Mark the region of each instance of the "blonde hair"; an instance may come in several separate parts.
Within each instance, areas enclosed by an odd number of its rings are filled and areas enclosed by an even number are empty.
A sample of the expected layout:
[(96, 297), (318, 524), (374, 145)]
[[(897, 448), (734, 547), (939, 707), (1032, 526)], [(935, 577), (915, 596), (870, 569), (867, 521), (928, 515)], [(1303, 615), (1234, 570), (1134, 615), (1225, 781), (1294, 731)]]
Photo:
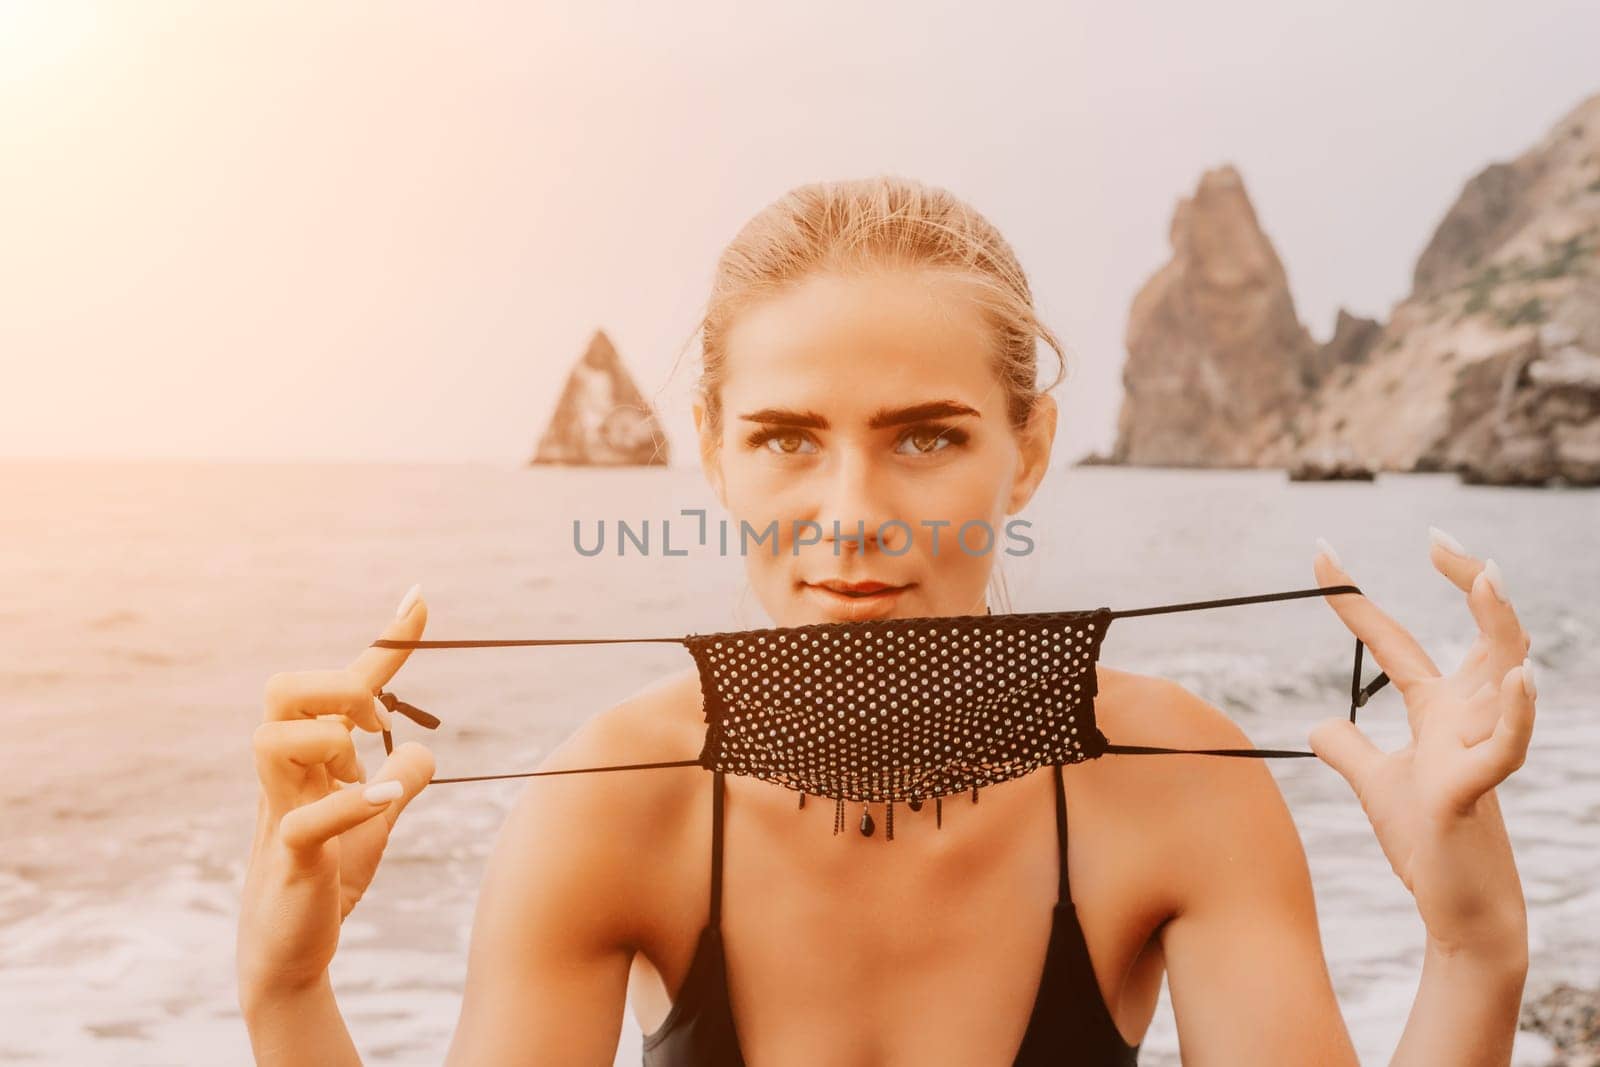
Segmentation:
[[(701, 322), (702, 370), (697, 386), (713, 433), (720, 431), (720, 386), (726, 370), (726, 335), (740, 311), (755, 301), (816, 273), (860, 271), (883, 267), (934, 268), (966, 278), (996, 333), (995, 369), (1006, 394), (1008, 417), (1015, 428), (1024, 426), (1040, 394), (1060, 383), (1067, 375), (1067, 356), (1058, 338), (1037, 316), (1027, 278), (1008, 242), (982, 214), (946, 190), (894, 175), (811, 183), (797, 187), (756, 214), (740, 230), (719, 257), (707, 309)], [(1037, 384), (1036, 338), (1056, 352), (1059, 372), (1042, 391)]]

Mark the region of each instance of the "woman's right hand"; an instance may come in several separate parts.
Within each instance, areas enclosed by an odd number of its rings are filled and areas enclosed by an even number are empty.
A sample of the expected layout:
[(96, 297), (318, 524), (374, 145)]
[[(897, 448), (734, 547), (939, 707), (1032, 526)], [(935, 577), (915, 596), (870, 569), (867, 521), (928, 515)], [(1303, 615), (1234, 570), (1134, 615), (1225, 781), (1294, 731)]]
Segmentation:
[[(261, 788), (256, 829), (245, 877), (237, 946), (241, 1002), (306, 988), (322, 978), (336, 950), (341, 923), (368, 888), (400, 811), (431, 781), (435, 765), (430, 750), (412, 741), (397, 747), (374, 776), (368, 781), (353, 743), (352, 728), (376, 731), (388, 727), (390, 713), (374, 698), (405, 661), (411, 651), (368, 647), (345, 669), (277, 673), (266, 683), (265, 720), (254, 732), (254, 753)], [(415, 586), (381, 637), (393, 640), (419, 640), (428, 612)]]

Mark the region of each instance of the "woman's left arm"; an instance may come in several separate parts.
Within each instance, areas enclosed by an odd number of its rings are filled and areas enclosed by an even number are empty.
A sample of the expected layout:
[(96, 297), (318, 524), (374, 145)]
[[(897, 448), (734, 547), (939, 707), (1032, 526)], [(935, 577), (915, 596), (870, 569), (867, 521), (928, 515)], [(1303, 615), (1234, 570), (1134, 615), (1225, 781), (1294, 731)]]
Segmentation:
[[(1460, 667), (1443, 676), (1410, 633), (1362, 594), (1334, 594), (1325, 598), (1353, 634), (1360, 638), (1405, 701), (1412, 740), (1394, 752), (1382, 752), (1345, 718), (1323, 722), (1311, 734), (1312, 749), (1345, 778), (1357, 795), (1396, 874), (1413, 894), (1428, 935), (1422, 982), (1392, 1064), (1508, 1064), (1528, 962), (1526, 905), (1494, 787), (1523, 764), (1533, 729), (1535, 688), (1527, 653), (1532, 645), (1509, 600), (1498, 565), (1467, 555), (1449, 536), (1436, 534), (1429, 554), (1433, 565), (1463, 593), (1478, 632)], [(1352, 580), (1326, 546), (1313, 563), (1319, 585), (1344, 584)]]
[[(1360, 594), (1333, 594), (1327, 601), (1367, 647), (1405, 700), (1412, 737), (1406, 747), (1385, 754), (1344, 718), (1324, 722), (1312, 734), (1312, 748), (1352, 785), (1395, 872), (1412, 893), (1428, 933), (1420, 986), (1391, 1064), (1466, 1067), (1509, 1064), (1527, 963), (1526, 913), (1521, 887), (1494, 790), (1524, 759), (1533, 723), (1532, 671), (1523, 663), (1530, 644), (1509, 603), (1497, 596), (1498, 569), (1435, 544), (1433, 564), (1464, 592), (1480, 633), (1459, 670), (1443, 678), (1411, 635)], [(1347, 1067), (1356, 1063), (1325, 966), (1305, 854), (1276, 782), (1259, 761), (1215, 761), (1167, 770), (1191, 803), (1165, 798), (1170, 816), (1187, 807), (1194, 817), (1172, 819), (1179, 832), (1168, 851), (1175, 910), (1162, 929), (1162, 945), (1185, 1064), (1290, 1062)], [(1219, 711), (1176, 685), (1170, 697), (1180, 719), (1197, 725), (1205, 747), (1245, 747), (1249, 742)], [(1320, 555), (1314, 565), (1319, 585), (1354, 584), (1334, 559)]]

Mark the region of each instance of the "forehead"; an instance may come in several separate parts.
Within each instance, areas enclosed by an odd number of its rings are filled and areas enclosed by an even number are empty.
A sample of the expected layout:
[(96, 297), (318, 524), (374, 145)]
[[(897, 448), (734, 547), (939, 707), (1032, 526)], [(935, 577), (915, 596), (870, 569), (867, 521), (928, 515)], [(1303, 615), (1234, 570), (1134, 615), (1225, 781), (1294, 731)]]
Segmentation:
[(993, 364), (994, 334), (978, 303), (972, 283), (947, 271), (894, 269), (858, 274), (827, 273), (810, 276), (741, 310), (726, 334), (723, 400), (734, 411), (750, 403), (871, 410), (889, 403), (910, 403), (933, 394), (962, 400), (978, 408), (1003, 402)]

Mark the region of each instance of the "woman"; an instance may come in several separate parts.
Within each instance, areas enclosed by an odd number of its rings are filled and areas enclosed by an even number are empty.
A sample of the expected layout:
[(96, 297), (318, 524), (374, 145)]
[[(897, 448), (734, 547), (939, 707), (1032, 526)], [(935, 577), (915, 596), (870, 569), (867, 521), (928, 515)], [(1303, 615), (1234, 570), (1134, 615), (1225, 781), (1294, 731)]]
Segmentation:
[[(943, 824), (902, 809), (895, 845), (829, 833), (832, 804), (797, 805), (790, 790), (747, 777), (709, 778), (699, 767), (543, 778), (526, 788), (496, 843), (480, 898), (451, 1064), (610, 1064), (631, 989), (651, 1064), (1131, 1064), (1166, 973), (1186, 1063), (1355, 1063), (1322, 955), (1305, 857), (1280, 792), (1259, 760), (1109, 757), (993, 785), (979, 804), (945, 805)], [(978, 519), (997, 529), (1027, 504), (1048, 467), (1057, 408), (1036, 386), (1035, 338), (1062, 349), (1034, 314), (1027, 282), (1007, 243), (979, 214), (944, 191), (898, 179), (800, 187), (750, 221), (721, 257), (703, 329), (704, 372), (694, 414), (704, 469), (728, 513), (759, 530), (778, 520), (780, 550), (746, 553), (750, 582), (775, 624), (986, 612), (994, 555), (952, 549), (949, 532)], [(1443, 677), (1413, 638), (1362, 595), (1326, 597), (1406, 700), (1414, 741), (1383, 754), (1342, 718), (1318, 726), (1312, 747), (1352, 785), (1428, 929), (1421, 985), (1394, 1063), (1506, 1064), (1528, 958), (1524, 901), (1493, 787), (1522, 763), (1534, 717), (1528, 642), (1495, 567), (1435, 530), (1430, 561), (1464, 593), (1480, 635), (1460, 669)], [(366, 782), (349, 731), (377, 729), (386, 712), (372, 700), (408, 653), (369, 647), (346, 670), (285, 673), (271, 679), (255, 749), (263, 790), (239, 933), (239, 997), (261, 1063), (358, 1063), (327, 978), (341, 923), (369, 883), (394, 822), (434, 771), (426, 748), (406, 743)], [(592, 719), (545, 761), (544, 769), (685, 759), (699, 751), (705, 729), (697, 677), (685, 670)], [(1171, 681), (1098, 666), (1097, 718), (1109, 737), (1132, 744), (1243, 748), (1250, 743), (1221, 712)], [(420, 639), (427, 609), (413, 589), (383, 637)], [(1318, 586), (1352, 582), (1325, 543), (1312, 564)], [(827, 532), (815, 545), (792, 540), (808, 520)]]

